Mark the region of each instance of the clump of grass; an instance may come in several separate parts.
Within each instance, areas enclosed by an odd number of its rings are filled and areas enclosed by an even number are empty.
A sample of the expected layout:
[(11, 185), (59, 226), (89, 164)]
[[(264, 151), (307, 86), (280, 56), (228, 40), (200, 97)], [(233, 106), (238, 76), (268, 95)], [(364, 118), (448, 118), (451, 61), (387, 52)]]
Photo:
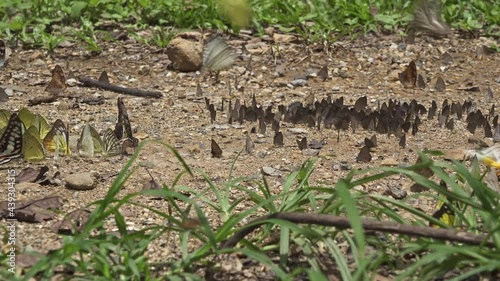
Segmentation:
[[(21, 278), (39, 277), (47, 279), (62, 269), (81, 280), (93, 279), (95, 275), (116, 280), (165, 280), (219, 278), (227, 273), (218, 265), (227, 254), (238, 253), (268, 268), (277, 279), (288, 280), (301, 276), (316, 280), (328, 280), (327, 274), (332, 274), (343, 280), (370, 280), (378, 274), (389, 274), (399, 280), (429, 280), (454, 277), (458, 280), (476, 276), (494, 277), (500, 268), (500, 230), (498, 218), (498, 206), (500, 195), (487, 187), (482, 181), (479, 166), (476, 161), (470, 170), (458, 161), (450, 163), (434, 161), (425, 154), (420, 155), (422, 162), (406, 168), (379, 167), (352, 172), (333, 186), (312, 186), (309, 181), (317, 160), (306, 160), (300, 170), (287, 175), (281, 192), (275, 194), (270, 188), (265, 178), (258, 180), (234, 177), (231, 168), (226, 182), (216, 184), (203, 171), (190, 169), (174, 148), (165, 145), (178, 159), (184, 169), (169, 186), (164, 184), (162, 190), (151, 190), (129, 194), (118, 200), (116, 196), (123, 185), (135, 172), (133, 164), (145, 143), (142, 143), (118, 176), (103, 199), (92, 203), (95, 208), (82, 232), (65, 238), (63, 247), (45, 256)], [(430, 235), (400, 235), (393, 231), (372, 232), (369, 223), (362, 217), (369, 217), (383, 224), (401, 224), (400, 228), (421, 229), (431, 221), (438, 223), (432, 216), (406, 203), (382, 195), (359, 192), (353, 187), (369, 184), (396, 174), (404, 175), (416, 183), (428, 188), (431, 192), (411, 197), (428, 196), (437, 198), (436, 193), (445, 195), (448, 200), (459, 203), (451, 205), (457, 217), (456, 225), (461, 231), (485, 236), (484, 243), (477, 245), (432, 239)], [(168, 224), (148, 227), (134, 232), (127, 231), (125, 219), (118, 210), (127, 203), (148, 209), (166, 220)], [(178, 241), (179, 253), (178, 258), (160, 263), (151, 263), (145, 254), (148, 245), (165, 235)], [(131, 199), (143, 194), (166, 198), (170, 210), (160, 210), (141, 205)], [(199, 191), (178, 184), (182, 176), (202, 175), (207, 186), (205, 190)], [(429, 169), (450, 188), (444, 190), (441, 185), (419, 174), (419, 169)], [(317, 215), (348, 220), (336, 227), (314, 219)], [(111, 217), (118, 227), (119, 235), (108, 234), (102, 224)], [(314, 220), (304, 223), (292, 217), (301, 215)], [(236, 188), (243, 195), (233, 199), (232, 192)], [(216, 213), (218, 217), (207, 218), (207, 213)], [(403, 213), (412, 214), (413, 219), (409, 220)], [(192, 196), (188, 197), (181, 192), (189, 192)], [(440, 229), (436, 232), (455, 231)], [(239, 205), (247, 201), (244, 209)], [(235, 240), (235, 236), (244, 232)], [(204, 275), (199, 274), (200, 267)]]

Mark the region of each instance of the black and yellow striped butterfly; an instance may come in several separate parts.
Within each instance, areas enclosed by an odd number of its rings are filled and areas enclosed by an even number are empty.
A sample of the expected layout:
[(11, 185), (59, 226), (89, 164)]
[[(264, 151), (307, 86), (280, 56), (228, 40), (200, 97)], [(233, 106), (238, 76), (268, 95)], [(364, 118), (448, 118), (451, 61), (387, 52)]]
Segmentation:
[(13, 113), (10, 117), (8, 124), (0, 139), (0, 164), (3, 164), (7, 163), (13, 159), (18, 158), (22, 156), (22, 151), (23, 141), (22, 137), (23, 131), (23, 124), (19, 119), (17, 114)]
[(116, 125), (115, 126), (114, 134), (118, 140), (123, 140), (121, 139), (127, 138), (131, 142), (133, 147), (136, 147), (138, 144), (138, 139), (134, 137), (133, 136), (131, 127), (129, 117), (127, 113), (125, 105), (122, 98), (118, 97), (117, 101), (118, 111), (118, 120)]
[(63, 121), (58, 118), (53, 125), (52, 128), (43, 140), (43, 146), (46, 150), (50, 152), (55, 152), (57, 156), (61, 152), (65, 155), (70, 155), (71, 153), (69, 143), (69, 133)]
[(102, 139), (103, 146), (102, 150), (102, 154), (106, 157), (120, 155), (122, 152), (122, 146), (120, 142), (116, 136), (115, 135), (114, 131), (110, 129), (107, 129), (104, 133)]
[[(450, 227), (454, 227), (455, 225), (455, 221), (456, 215), (452, 208), (449, 204), (453, 204), (457, 205), (457, 202), (448, 197), (447, 198), (448, 203), (446, 203), (442, 200), (438, 200), (436, 206), (437, 210), (433, 213), (432, 217), (433, 217), (439, 220), (446, 225)], [(447, 189), (446, 183), (442, 180), (439, 185), (445, 189)], [(429, 222), (429, 226), (434, 227), (439, 227), (438, 225), (434, 224), (431, 222)]]

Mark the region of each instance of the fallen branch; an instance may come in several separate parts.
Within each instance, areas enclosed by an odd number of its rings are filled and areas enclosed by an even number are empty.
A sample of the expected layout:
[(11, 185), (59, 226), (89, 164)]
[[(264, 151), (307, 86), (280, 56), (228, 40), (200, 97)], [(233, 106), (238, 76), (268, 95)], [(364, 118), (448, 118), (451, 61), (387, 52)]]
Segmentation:
[(44, 103), (51, 103), (56, 101), (58, 97), (54, 95), (48, 95), (44, 96), (39, 96), (33, 99), (28, 101), (28, 105), (31, 106), (38, 105)]
[[(483, 244), (494, 247), (493, 241), (485, 241), (486, 236), (482, 235), (476, 235), (471, 233), (449, 229), (445, 229), (422, 226), (400, 224), (389, 222), (384, 222), (366, 219), (362, 219), (362, 225), (365, 231), (378, 231), (396, 234), (403, 234), (413, 236), (432, 238), (442, 240), (452, 241), (475, 245)], [(269, 223), (268, 219), (280, 219), (296, 223), (309, 224), (313, 224), (325, 226), (331, 226), (343, 229), (351, 228), (351, 224), (347, 218), (324, 214), (304, 213), (277, 213), (273, 214), (267, 215), (258, 218), (250, 222), (247, 226), (236, 232), (233, 236), (226, 240), (221, 242), (219, 248), (233, 248), (242, 239), (247, 235), (264, 224)]]
[(160, 98), (163, 96), (162, 93), (155, 91), (149, 91), (133, 88), (129, 88), (123, 87), (93, 79), (85, 76), (78, 76), (78, 80), (86, 86), (97, 87), (102, 89), (111, 91), (123, 94), (141, 97), (147, 97)]

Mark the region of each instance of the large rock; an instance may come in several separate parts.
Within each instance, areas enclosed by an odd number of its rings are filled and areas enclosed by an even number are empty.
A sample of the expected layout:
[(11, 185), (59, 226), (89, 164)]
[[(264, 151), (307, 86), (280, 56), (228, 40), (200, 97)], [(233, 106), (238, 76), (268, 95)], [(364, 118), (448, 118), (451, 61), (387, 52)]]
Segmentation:
[(187, 72), (199, 70), (201, 68), (203, 60), (202, 53), (203, 46), (198, 42), (188, 40), (181, 38), (173, 38), (167, 47), (167, 54), (172, 63), (173, 68), (176, 70)]

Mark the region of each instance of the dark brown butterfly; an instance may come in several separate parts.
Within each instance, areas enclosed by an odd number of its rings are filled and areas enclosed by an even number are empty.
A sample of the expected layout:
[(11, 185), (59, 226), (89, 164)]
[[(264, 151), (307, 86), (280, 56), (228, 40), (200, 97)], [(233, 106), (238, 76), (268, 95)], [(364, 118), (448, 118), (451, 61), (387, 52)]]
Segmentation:
[(402, 85), (406, 88), (414, 88), (416, 84), (417, 80), (417, 70), (416, 65), (414, 61), (411, 61), (405, 70), (401, 73), (399, 73), (399, 79)]
[[(500, 124), (497, 124), (496, 128), (495, 126), (495, 131), (493, 135), (493, 142), (500, 142)], [(500, 172), (500, 169), (499, 170)]]
[(210, 104), (208, 108), (210, 113), (210, 119), (211, 123), (214, 123), (216, 118), (216, 112), (215, 108), (213, 104)]
[(367, 103), (367, 98), (368, 97), (364, 96), (356, 100), (355, 104), (354, 105), (354, 109), (358, 112), (364, 111), (366, 109)]
[(297, 139), (296, 141), (298, 146), (300, 150), (306, 149), (307, 147), (307, 138), (305, 137), (300, 140)]
[(106, 71), (102, 71), (100, 75), (98, 80), (101, 82), (106, 83), (110, 84), (109, 83), (109, 79), (108, 75)]
[(9, 98), (7, 94), (3, 88), (0, 88), (0, 102), (3, 102), (8, 101)]
[(359, 163), (367, 163), (371, 161), (372, 159), (372, 157), (370, 153), (370, 149), (366, 146), (363, 146), (360, 151), (356, 159), (356, 162)]
[(132, 131), (129, 118), (126, 109), (125, 105), (122, 98), (118, 97), (117, 101), (118, 111), (118, 119), (114, 132), (117, 139), (121, 140), (124, 138), (126, 138), (130, 140), (133, 147), (137, 147), (138, 143), (138, 139), (134, 137)]
[(493, 136), (492, 128), (491, 127), (488, 121), (485, 121), (483, 128), (484, 129), (484, 133), (486, 138), (492, 138)]
[(273, 140), (273, 144), (276, 146), (282, 146), (284, 145), (284, 141), (282, 132), (277, 132), (274, 137)]
[(220, 147), (214, 139), (212, 139), (211, 142), (211, 153), (212, 157), (219, 158), (221, 158), (223, 153), (221, 148)]
[(6, 46), (5, 41), (1, 40), (0, 41), (0, 67), (2, 67), (4, 66), (6, 62), (6, 57), (5, 59), (6, 53)]
[(195, 96), (198, 97), (202, 97), (203, 95), (202, 89), (200, 83), (197, 83), (197, 86)]
[(454, 119), (452, 118), (450, 118), (448, 122), (446, 124), (446, 128), (450, 130), (454, 130)]
[(46, 91), (54, 95), (58, 95), (60, 94), (65, 90), (66, 86), (65, 81), (66, 81), (64, 73), (62, 69), (59, 65), (55, 65), (55, 66), (52, 71), (52, 78), (47, 87), (46, 86)]
[(328, 69), (327, 65), (324, 65), (318, 72), (318, 74), (317, 72), (318, 77), (322, 78), (323, 82), (328, 78)]
[(421, 89), (425, 89), (426, 86), (425, 81), (422, 75), (420, 74), (418, 74), (417, 85), (417, 87)]
[(445, 83), (442, 77), (438, 77), (436, 82), (435, 89), (436, 91), (441, 92), (445, 91), (446, 87)]
[(401, 147), (405, 147), (406, 145), (406, 134), (403, 134), (400, 139), (399, 142), (399, 146)]

